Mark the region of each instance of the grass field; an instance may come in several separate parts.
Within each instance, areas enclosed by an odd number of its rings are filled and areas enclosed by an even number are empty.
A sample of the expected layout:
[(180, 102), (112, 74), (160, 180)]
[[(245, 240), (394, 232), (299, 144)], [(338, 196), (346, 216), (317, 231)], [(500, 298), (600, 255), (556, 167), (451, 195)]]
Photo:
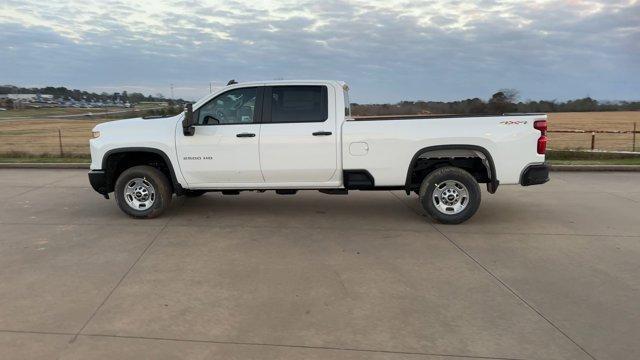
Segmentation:
[[(147, 102), (134, 109), (116, 108), (35, 108), (0, 111), (0, 156), (5, 155), (11, 156), (18, 154), (69, 156), (89, 154), (88, 140), (91, 136), (91, 130), (97, 123), (119, 119), (143, 116), (146, 112), (166, 105), (166, 103), (159, 103)], [(67, 115), (72, 116), (68, 118), (59, 117)], [(73, 116), (85, 114), (87, 116)]]
[[(89, 155), (88, 139), (91, 135), (91, 129), (98, 123), (105, 121), (104, 119), (89, 119), (85, 118), (63, 119), (42, 118), (40, 113), (32, 119), (5, 120), (0, 119), (0, 154), (6, 154), (15, 153), (40, 155), (38, 154), (60, 155), (60, 139), (62, 143), (62, 155)], [(638, 130), (640, 130), (640, 112), (586, 112), (582, 113), (549, 113), (549, 130), (582, 130), (586, 131), (597, 130), (609, 130), (613, 131), (632, 130), (634, 122), (638, 124)], [(550, 133), (549, 149), (590, 149), (591, 137), (591, 132), (578, 134)], [(596, 149), (606, 150), (632, 151), (632, 134), (596, 134)], [(637, 150), (640, 150), (640, 134), (637, 134)], [(82, 110), (86, 109), (64, 109), (70, 111)], [(60, 129), (61, 139), (57, 136)]]
[[(62, 154), (89, 154), (88, 140), (91, 138), (91, 129), (101, 121), (95, 120), (69, 120), (47, 119), (42, 121), (36, 120), (26, 120), (4, 121), (0, 122), (0, 154), (9, 154), (14, 153), (39, 155), (44, 154), (60, 155), (60, 143), (62, 143)], [(59, 138), (59, 130), (62, 137)]]
[(22, 155), (20, 156), (0, 155), (0, 163), (83, 163), (90, 164), (90, 156), (67, 156), (63, 157), (55, 156), (26, 156)]
[[(591, 131), (632, 131), (634, 128), (634, 123), (637, 123), (637, 130), (640, 131), (640, 111), (623, 111), (619, 112), (589, 112), (567, 113), (548, 113), (549, 125), (549, 131), (568, 130), (580, 130), (587, 131), (587, 133), (574, 134), (566, 133), (549, 133), (549, 148), (554, 149), (590, 149), (591, 143)], [(596, 134), (595, 143), (595, 148), (601, 150), (632, 151), (633, 147), (633, 134)], [(640, 151), (640, 134), (636, 134), (636, 151)]]
[(627, 159), (615, 159), (593, 160), (548, 160), (553, 165), (640, 165), (640, 158), (629, 158)]

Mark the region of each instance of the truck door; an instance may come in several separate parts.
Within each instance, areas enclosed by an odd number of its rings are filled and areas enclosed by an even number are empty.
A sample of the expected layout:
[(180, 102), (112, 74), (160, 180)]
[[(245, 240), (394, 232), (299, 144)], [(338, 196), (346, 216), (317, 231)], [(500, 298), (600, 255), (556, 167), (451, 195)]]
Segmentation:
[(292, 182), (321, 183), (329, 181), (335, 174), (337, 167), (337, 136), (336, 125), (335, 102), (334, 90), (323, 85), (301, 86), (274, 86), (265, 88), (262, 124), (260, 136), (261, 170), (266, 183)]
[(199, 108), (194, 110), (195, 126), (195, 134), (191, 136), (183, 136), (180, 130), (176, 138), (176, 147), (182, 173), (189, 186), (204, 187), (227, 183), (234, 184), (254, 184), (263, 182), (259, 159), (260, 113), (263, 87), (249, 87), (232, 89), (217, 96)]

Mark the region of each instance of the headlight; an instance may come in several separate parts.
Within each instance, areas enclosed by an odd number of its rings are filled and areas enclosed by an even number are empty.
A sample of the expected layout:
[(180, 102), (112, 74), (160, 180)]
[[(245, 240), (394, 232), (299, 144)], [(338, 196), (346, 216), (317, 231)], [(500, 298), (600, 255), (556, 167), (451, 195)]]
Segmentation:
[(99, 138), (100, 136), (100, 132), (98, 131), (92, 131), (92, 138)]

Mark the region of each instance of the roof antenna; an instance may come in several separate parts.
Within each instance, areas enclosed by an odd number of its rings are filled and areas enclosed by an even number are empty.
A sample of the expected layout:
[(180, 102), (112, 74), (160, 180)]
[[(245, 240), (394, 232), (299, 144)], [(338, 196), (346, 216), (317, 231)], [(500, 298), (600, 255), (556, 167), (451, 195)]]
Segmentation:
[(238, 82), (233, 79), (231, 80), (227, 83), (227, 86), (234, 85), (234, 84), (238, 84)]

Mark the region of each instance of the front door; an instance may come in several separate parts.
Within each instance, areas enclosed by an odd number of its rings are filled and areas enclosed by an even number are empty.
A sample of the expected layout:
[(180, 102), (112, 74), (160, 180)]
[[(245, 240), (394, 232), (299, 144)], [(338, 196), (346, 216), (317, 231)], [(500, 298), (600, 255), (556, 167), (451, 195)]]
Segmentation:
[(182, 173), (190, 187), (223, 187), (227, 183), (231, 185), (263, 183), (260, 165), (259, 149), (260, 127), (258, 116), (262, 88), (258, 87), (232, 89), (223, 93), (198, 108), (194, 110), (195, 124), (195, 134), (191, 136), (183, 136), (180, 128), (176, 138), (176, 145)]
[(263, 177), (267, 183), (298, 183), (313, 186), (328, 182), (333, 178), (337, 168), (337, 136), (335, 107), (335, 96), (332, 89), (323, 85), (303, 86), (272, 86), (265, 89), (260, 140), (261, 165)]

